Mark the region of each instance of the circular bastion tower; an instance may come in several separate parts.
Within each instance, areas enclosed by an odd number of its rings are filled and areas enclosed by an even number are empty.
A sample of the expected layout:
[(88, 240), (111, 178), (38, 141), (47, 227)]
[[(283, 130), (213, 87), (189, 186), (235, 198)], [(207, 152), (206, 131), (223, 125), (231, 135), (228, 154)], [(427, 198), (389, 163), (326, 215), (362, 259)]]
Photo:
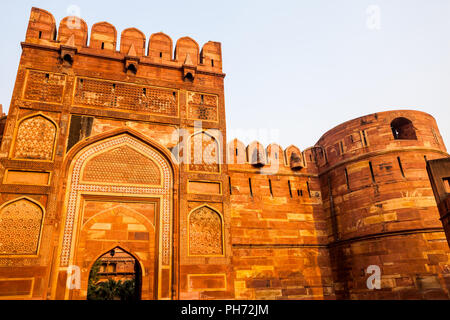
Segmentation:
[[(450, 253), (426, 169), (426, 160), (449, 157), (434, 118), (430, 115), (419, 111), (402, 110), (377, 113), (352, 120), (339, 125), (322, 136), (313, 150), (319, 170), (324, 206), (327, 213), (330, 254), (337, 299), (450, 299)], [(380, 282), (376, 282), (378, 270), (380, 271)]]

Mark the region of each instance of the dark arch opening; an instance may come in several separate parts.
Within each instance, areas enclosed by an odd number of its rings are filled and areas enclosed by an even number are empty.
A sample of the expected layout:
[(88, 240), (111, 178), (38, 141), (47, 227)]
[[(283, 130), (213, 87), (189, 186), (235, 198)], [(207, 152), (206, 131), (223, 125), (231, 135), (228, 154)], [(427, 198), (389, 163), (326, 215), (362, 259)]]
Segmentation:
[(92, 267), (89, 275), (87, 300), (110, 300), (133, 301), (141, 300), (142, 282), (142, 271), (138, 260), (132, 255), (118, 246), (106, 253), (96, 260)]
[(127, 71), (132, 72), (130, 73), (136, 74), (137, 72), (137, 67), (133, 64), (129, 64), (128, 68), (127, 66)]
[(193, 82), (194, 78), (194, 75), (193, 77), (192, 72), (191, 74), (190, 72), (186, 74), (185, 79), (186, 81)]
[(391, 123), (391, 129), (395, 140), (417, 140), (415, 129), (412, 122), (408, 119), (403, 117), (401, 117), (394, 119)]
[(71, 55), (69, 54), (65, 54), (63, 58), (63, 61), (69, 63), (70, 65), (73, 64), (73, 59)]

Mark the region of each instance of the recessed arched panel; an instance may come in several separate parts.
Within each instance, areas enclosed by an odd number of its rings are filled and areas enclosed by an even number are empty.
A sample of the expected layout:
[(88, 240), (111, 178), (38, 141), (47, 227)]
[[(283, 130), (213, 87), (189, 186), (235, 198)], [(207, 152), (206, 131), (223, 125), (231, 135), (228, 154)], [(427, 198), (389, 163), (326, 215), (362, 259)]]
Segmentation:
[(0, 208), (0, 255), (37, 255), (38, 251), (41, 231), (44, 214), (43, 210), (37, 203), (26, 198), (21, 198), (8, 203), (4, 205)]
[(205, 132), (199, 132), (190, 137), (189, 142), (190, 159), (189, 160), (189, 171), (206, 172), (220, 172), (220, 150), (219, 145), (216, 139), (212, 136)]
[(223, 255), (223, 226), (222, 219), (219, 213), (207, 206), (203, 206), (191, 212), (189, 216), (189, 255), (194, 256), (206, 256)]
[(42, 160), (49, 161), (53, 159), (57, 128), (54, 122), (42, 115), (35, 115), (21, 120), (18, 127), (13, 148), (12, 157), (16, 159), (37, 160)]

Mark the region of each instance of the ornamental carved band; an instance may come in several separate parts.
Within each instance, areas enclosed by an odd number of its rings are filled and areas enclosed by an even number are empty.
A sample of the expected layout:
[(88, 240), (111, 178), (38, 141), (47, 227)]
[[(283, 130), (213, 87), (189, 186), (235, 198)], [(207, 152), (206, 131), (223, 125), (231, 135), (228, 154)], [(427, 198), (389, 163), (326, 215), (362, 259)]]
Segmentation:
[(19, 159), (38, 160), (52, 160), (53, 158), (54, 147), (56, 135), (56, 128), (55, 124), (41, 115), (26, 119), (21, 122), (17, 131), (16, 140), (14, 146), (13, 158)]
[(202, 207), (191, 213), (189, 219), (189, 255), (223, 255), (223, 249), (222, 220), (219, 214), (213, 210), (207, 207)]
[(43, 211), (37, 204), (25, 199), (21, 199), (8, 204), (0, 210), (0, 255), (37, 255), (40, 234), (43, 217)]
[(178, 116), (178, 95), (177, 91), (170, 89), (160, 88), (115, 82), (104, 81), (100, 80), (84, 78), (79, 78), (77, 82), (73, 101), (75, 105), (94, 107), (114, 108), (144, 112), (174, 117)]

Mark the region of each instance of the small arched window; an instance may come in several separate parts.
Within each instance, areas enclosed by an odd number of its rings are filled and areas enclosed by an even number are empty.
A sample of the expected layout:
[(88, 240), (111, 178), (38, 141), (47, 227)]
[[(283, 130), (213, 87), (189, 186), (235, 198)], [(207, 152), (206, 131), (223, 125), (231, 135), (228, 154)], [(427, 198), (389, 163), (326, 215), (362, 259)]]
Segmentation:
[(412, 122), (410, 120), (406, 118), (401, 117), (394, 119), (391, 123), (391, 127), (394, 138), (394, 139), (399, 140), (417, 140), (415, 129)]

